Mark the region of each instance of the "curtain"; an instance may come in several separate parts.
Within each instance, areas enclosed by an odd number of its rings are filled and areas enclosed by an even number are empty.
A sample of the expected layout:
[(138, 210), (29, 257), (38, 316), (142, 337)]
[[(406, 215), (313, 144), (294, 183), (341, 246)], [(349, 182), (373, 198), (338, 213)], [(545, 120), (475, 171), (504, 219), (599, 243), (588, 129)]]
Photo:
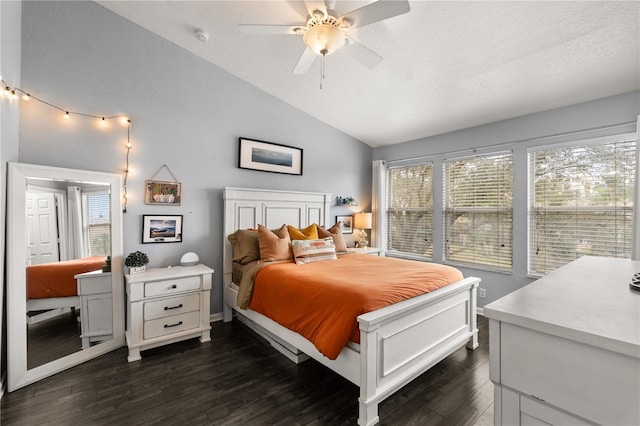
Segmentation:
[(81, 188), (77, 186), (68, 186), (68, 229), (69, 233), (68, 246), (68, 250), (69, 258), (76, 259), (86, 257), (86, 253), (84, 241), (82, 215), (82, 197)]
[[(633, 206), (634, 206), (632, 231), (632, 243), (631, 260), (640, 260), (640, 149), (637, 144), (636, 152), (635, 189)], [(640, 114), (637, 119), (636, 130), (636, 139), (640, 146)]]
[(373, 247), (378, 247), (382, 249), (381, 253), (385, 254), (386, 248), (386, 223), (385, 214), (386, 182), (387, 166), (386, 161), (382, 160), (373, 160), (372, 193), (372, 199), (373, 227), (371, 233), (371, 241), (370, 245)]

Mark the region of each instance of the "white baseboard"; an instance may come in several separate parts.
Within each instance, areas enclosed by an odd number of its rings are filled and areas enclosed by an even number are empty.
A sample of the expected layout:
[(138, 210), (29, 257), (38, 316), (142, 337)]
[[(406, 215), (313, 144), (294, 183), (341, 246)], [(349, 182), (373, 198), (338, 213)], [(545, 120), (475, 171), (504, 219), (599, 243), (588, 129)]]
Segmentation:
[(210, 323), (223, 320), (223, 313), (221, 312), (217, 313), (215, 313), (210, 315)]

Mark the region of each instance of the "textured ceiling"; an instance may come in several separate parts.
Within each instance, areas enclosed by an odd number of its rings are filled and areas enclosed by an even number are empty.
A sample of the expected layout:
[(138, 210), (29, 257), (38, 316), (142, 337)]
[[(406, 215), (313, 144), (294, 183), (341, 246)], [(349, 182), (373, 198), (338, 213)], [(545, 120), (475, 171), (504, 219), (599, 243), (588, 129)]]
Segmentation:
[[(410, 1), (411, 12), (349, 31), (349, 35), (385, 59), (373, 70), (365, 67), (341, 50), (327, 57), (325, 79), (320, 91), (320, 59), (316, 60), (307, 75), (292, 75), (292, 70), (305, 47), (301, 36), (240, 34), (237, 24), (303, 24), (308, 13), (302, 1), (97, 1), (101, 5), (201, 57), (287, 103), (373, 147), (404, 142), (469, 127), (640, 89), (640, 1), (606, 1), (524, 1), (520, 2), (498, 1)], [(337, 1), (334, 10), (342, 14), (371, 3), (367, 1)], [(211, 38), (205, 44), (195, 37), (195, 29), (206, 30)]]

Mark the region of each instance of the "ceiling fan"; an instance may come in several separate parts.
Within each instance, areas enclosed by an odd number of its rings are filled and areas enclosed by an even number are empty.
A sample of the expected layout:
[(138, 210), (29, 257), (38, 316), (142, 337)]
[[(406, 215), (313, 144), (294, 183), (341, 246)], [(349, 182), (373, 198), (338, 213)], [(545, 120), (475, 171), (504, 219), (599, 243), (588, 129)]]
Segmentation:
[(410, 8), (408, 0), (380, 0), (357, 9), (340, 16), (334, 11), (335, 1), (306, 0), (305, 5), (309, 14), (305, 25), (239, 24), (238, 28), (240, 32), (248, 34), (271, 35), (301, 35), (306, 47), (293, 69), (293, 74), (306, 74), (318, 55), (322, 57), (324, 66), (324, 57), (346, 46), (345, 50), (355, 59), (367, 67), (372, 68), (379, 64), (383, 58), (351, 37), (347, 34), (350, 29), (361, 27), (409, 12)]

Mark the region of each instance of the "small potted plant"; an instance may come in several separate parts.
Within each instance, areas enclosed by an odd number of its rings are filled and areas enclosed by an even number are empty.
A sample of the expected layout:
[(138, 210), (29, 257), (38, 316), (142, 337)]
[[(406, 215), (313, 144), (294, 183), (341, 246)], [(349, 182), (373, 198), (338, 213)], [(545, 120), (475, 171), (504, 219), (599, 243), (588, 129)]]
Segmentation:
[(144, 272), (149, 261), (148, 255), (140, 251), (136, 251), (129, 254), (125, 260), (125, 264), (129, 269), (129, 274), (134, 274)]

